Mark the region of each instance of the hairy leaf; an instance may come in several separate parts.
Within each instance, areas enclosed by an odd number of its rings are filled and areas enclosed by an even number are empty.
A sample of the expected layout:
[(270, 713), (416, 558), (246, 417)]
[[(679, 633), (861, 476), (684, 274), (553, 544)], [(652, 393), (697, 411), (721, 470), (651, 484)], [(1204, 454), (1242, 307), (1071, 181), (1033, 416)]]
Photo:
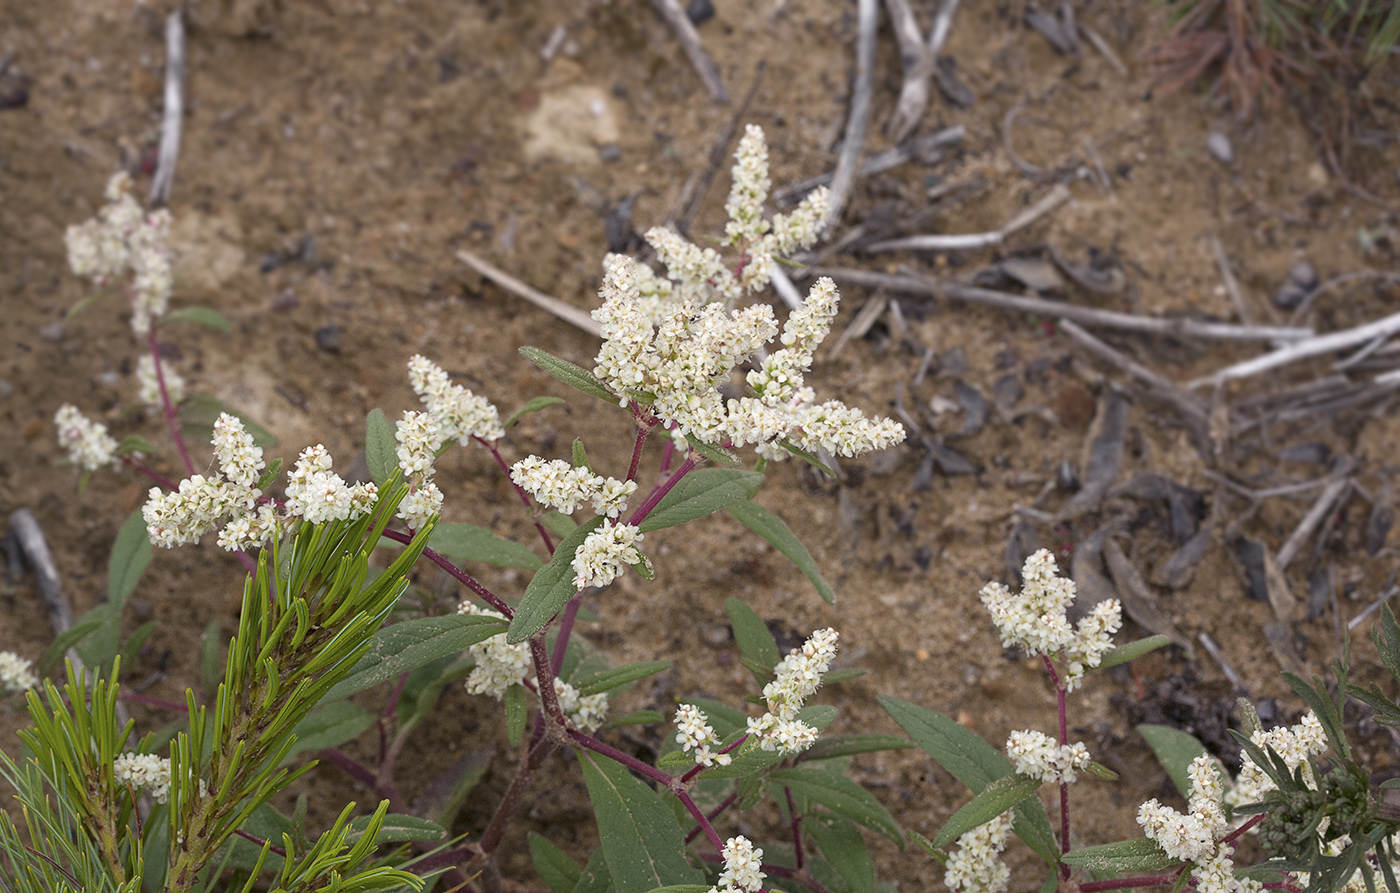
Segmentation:
[(835, 596), (833, 589), (825, 579), (811, 554), (782, 519), (752, 501), (745, 500), (732, 503), (726, 507), (728, 512), (768, 542), (795, 565), (811, 582), (822, 599), (829, 604), (834, 604)]
[(365, 444), (366, 460), (372, 480), (381, 487), (394, 473), (398, 467), (395, 425), (389, 421), (381, 409), (376, 408), (368, 412), (366, 420), (366, 437)]
[(582, 874), (582, 869), (566, 853), (543, 836), (531, 830), (528, 836), (528, 844), (534, 868), (545, 884), (554, 893), (571, 893), (577, 885)]
[(533, 551), (523, 544), (501, 537), (482, 527), (464, 523), (452, 523), (442, 522), (435, 526), (427, 547), (458, 562), (477, 561), (504, 567), (515, 567), (530, 571), (538, 570), (544, 563)]
[(815, 768), (794, 768), (775, 771), (769, 777), (770, 783), (790, 789), (794, 794), (805, 797), (850, 820), (883, 834), (902, 848), (904, 842), (898, 826), (886, 808), (867, 791), (842, 774)]
[(605, 384), (588, 370), (534, 347), (526, 346), (519, 348), (519, 352), (535, 365), (559, 381), (586, 394), (614, 404), (618, 403), (619, 399)]
[(1106, 871), (1118, 876), (1128, 873), (1142, 872), (1159, 870), (1181, 862), (1166, 854), (1155, 841), (1144, 837), (1074, 850), (1064, 855), (1063, 859), (1069, 865), (1095, 871)]
[(677, 525), (706, 516), (752, 496), (763, 482), (764, 476), (757, 472), (734, 469), (701, 469), (689, 473), (674, 486), (638, 527), (643, 533)]
[(775, 638), (759, 615), (740, 599), (731, 597), (725, 600), (724, 607), (730, 619), (736, 641), (744, 658), (753, 663), (751, 669), (761, 685), (773, 677), (773, 669), (781, 659)]
[(460, 615), (420, 618), (386, 627), (374, 635), (369, 651), (360, 659), (347, 677), (329, 691), (324, 700), (335, 700), (392, 679), (441, 657), (458, 654), (467, 648), (505, 630), (505, 622), (491, 617)]
[(297, 725), (293, 731), (298, 738), (288, 753), (287, 758), (306, 751), (336, 747), (355, 738), (374, 723), (374, 717), (363, 709), (347, 701), (335, 701), (326, 704), (311, 713)]
[(533, 398), (511, 414), (501, 426), (507, 430), (525, 416), (542, 410), (552, 406), (566, 403), (562, 398), (551, 396)]
[(993, 781), (953, 815), (935, 837), (932, 844), (937, 848), (947, 846), (963, 834), (988, 822), (1035, 794), (1041, 784), (1038, 779), (1017, 773), (1013, 773)]
[(571, 564), (575, 554), (584, 541), (602, 522), (603, 518), (595, 518), (571, 531), (556, 548), (551, 560), (535, 573), (522, 598), (508, 629), (507, 642), (514, 644), (524, 641), (547, 624), (578, 590), (574, 584), (575, 572)]
[(528, 705), (524, 687), (519, 684), (508, 686), (505, 693), (504, 703), (507, 725), (507, 739), (510, 746), (514, 747), (519, 744), (525, 727), (528, 711)]
[(847, 882), (854, 893), (874, 893), (875, 883), (873, 859), (858, 828), (851, 822), (838, 816), (819, 814), (805, 817), (801, 827), (816, 841), (824, 858)]
[(1204, 746), (1191, 735), (1171, 727), (1151, 724), (1141, 724), (1137, 728), (1152, 749), (1158, 761), (1167, 772), (1173, 783), (1182, 796), (1189, 799), (1192, 787), (1188, 769), (1197, 757), (1206, 754)]
[(631, 664), (597, 673), (571, 682), (582, 696), (590, 696), (610, 691), (621, 686), (650, 676), (670, 668), (673, 663), (663, 660), (644, 663)]
[(1104, 655), (1097, 669), (1109, 668), (1135, 659), (1153, 651), (1171, 644), (1171, 638), (1163, 635), (1153, 635), (1112, 649)]
[(125, 600), (135, 589), (142, 574), (152, 558), (153, 549), (141, 507), (129, 515), (122, 525), (113, 544), (108, 564), (108, 601), (116, 606), (118, 612)]

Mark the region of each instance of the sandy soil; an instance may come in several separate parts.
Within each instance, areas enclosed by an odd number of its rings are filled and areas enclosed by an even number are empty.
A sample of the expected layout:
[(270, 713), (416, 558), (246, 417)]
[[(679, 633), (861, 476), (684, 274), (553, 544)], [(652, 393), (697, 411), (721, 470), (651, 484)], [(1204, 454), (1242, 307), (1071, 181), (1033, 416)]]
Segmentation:
[[(484, 281), (453, 258), (464, 246), (548, 293), (587, 310), (595, 306), (608, 210), (632, 196), (637, 231), (674, 218), (736, 107), (712, 104), (649, 3), (199, 0), (190, 11), (188, 111), (173, 201), (179, 259), (175, 305), (211, 305), (235, 322), (231, 335), (172, 325), (161, 338), (192, 391), (217, 396), (276, 432), (284, 458), (319, 440), (346, 463), (361, 449), (366, 411), (414, 407), (403, 364), (421, 351), (506, 410), (561, 388), (515, 352), (530, 344), (588, 366), (598, 343)], [(1286, 573), (1304, 607), (1317, 569), (1331, 570), (1336, 598), (1289, 616), (1282, 638), (1308, 670), (1321, 671), (1338, 651), (1337, 630), (1391, 584), (1392, 549), (1370, 520), (1394, 500), (1389, 480), (1399, 436), (1390, 398), (1247, 430), (1201, 454), (1175, 413), (1081, 351), (1046, 319), (896, 294), (905, 330), (888, 314), (834, 358), (820, 353), (812, 384), (872, 413), (906, 412), (929, 438), (968, 459), (976, 473), (945, 475), (920, 436), (886, 455), (843, 463), (839, 483), (791, 463), (775, 470), (759, 501), (784, 516), (816, 556), (840, 596), (830, 609), (786, 560), (727, 517), (647, 537), (658, 581), (628, 576), (592, 601), (605, 623), (584, 633), (619, 662), (671, 657), (677, 670), (626, 695), (618, 709), (663, 708), (696, 692), (737, 702), (753, 685), (728, 634), (722, 600), (737, 595), (774, 623), (786, 648), (820, 624), (842, 630), (842, 662), (870, 672), (826, 695), (844, 711), (837, 730), (895, 729), (873, 700), (888, 693), (950, 713), (996, 742), (1013, 728), (1051, 728), (1054, 698), (1036, 665), (1005, 656), (975, 597), (986, 580), (1009, 579), (1006, 555), (1018, 504), (1053, 514), (1069, 503), (1063, 469), (1080, 478), (1111, 391), (1129, 395), (1120, 483), (1153, 472), (1199, 493), (1194, 522), (1214, 518), (1216, 537), (1187, 587), (1150, 587), (1156, 606), (1190, 638), (1209, 633), (1254, 698), (1278, 697), (1280, 720), (1296, 712), (1264, 630), (1276, 610), (1251, 598), (1231, 556), (1237, 534), (1278, 549), (1318, 492), (1264, 500), (1254, 512), (1207, 472), (1262, 489), (1326, 476), (1327, 465), (1278, 458), (1283, 447), (1312, 441), (1354, 461), (1357, 486)], [(1163, 32), (1165, 7), (1090, 0), (1078, 12), (1129, 64), (1125, 76), (1093, 49), (1065, 57), (1021, 23), (1022, 3), (964, 3), (945, 51), (975, 103), (958, 109), (935, 95), (919, 132), (962, 123), (968, 136), (933, 164), (909, 164), (859, 182), (842, 226), (914, 216), (950, 190), (916, 231), (967, 233), (995, 229), (1063, 182), (1073, 200), (993, 252), (836, 255), (829, 264), (893, 272), (902, 264), (961, 278), (1052, 245), (1072, 261), (1121, 271), (1127, 288), (1105, 297), (1068, 284), (1059, 297), (1120, 312), (1238, 320), (1211, 251), (1218, 237), (1242, 286), (1244, 311), (1257, 323), (1284, 319), (1268, 298), (1302, 258), (1322, 275), (1393, 267), (1398, 203), (1394, 61), (1355, 94), (1363, 123), (1342, 181), (1320, 151), (1307, 107), (1280, 102), (1246, 123), (1232, 119), (1200, 91), (1153, 98), (1141, 55)], [(0, 286), (4, 332), (0, 392), (0, 508), (31, 507), (53, 545), (65, 590), (79, 613), (103, 600), (109, 547), (149, 484), (128, 473), (99, 473), (80, 495), (74, 469), (57, 463), (51, 417), (63, 401), (161, 446), (155, 468), (178, 477), (178, 462), (157, 418), (134, 411), (136, 343), (120, 301), (110, 296), (63, 323), (88, 290), (65, 266), (63, 229), (93, 214), (110, 173), (126, 167), (147, 187), (161, 113), (162, 7), (119, 0), (3, 1), (0, 45), (27, 80), (28, 102), (0, 113)], [(744, 120), (766, 128), (778, 185), (831, 169), (845, 116), (855, 34), (853, 3), (725, 2), (700, 32), (737, 98), (767, 65)], [(1072, 726), (1123, 780), (1085, 785), (1075, 829), (1086, 843), (1134, 833), (1135, 805), (1170, 788), (1131, 726), (1144, 719), (1218, 731), (1234, 696), (1220, 666), (1199, 649), (1165, 651), (1092, 681), (1073, 703)], [(159, 621), (130, 678), (148, 696), (178, 700), (199, 679), (194, 644), (211, 620), (233, 627), (243, 573), (212, 545), (159, 553), (130, 605), (128, 627)], [(453, 690), (401, 759), (400, 788), (411, 796), (463, 755), (485, 748), (495, 759), (455, 826), (469, 834), (484, 824), (513, 767), (496, 705)], [(1117, 495), (1076, 519), (1022, 528), (1064, 559), (1104, 525), (1148, 579), (1177, 547), (1164, 501)], [(925, 758), (905, 753), (858, 758), (855, 770), (908, 827), (931, 835), (966, 797), (963, 788)], [(505, 456), (562, 456), (579, 436), (596, 462), (620, 471), (631, 436), (626, 416), (578, 401), (529, 418), (504, 441)], [(576, 774), (552, 789), (540, 782), (504, 850), (504, 875), (537, 889), (522, 841), (533, 828), (582, 857), (597, 840)], [(531, 530), (485, 452), (455, 450), (440, 464), (448, 520), (471, 520), (527, 542)], [(1169, 379), (1182, 382), (1256, 353), (1259, 347), (1105, 334), (1108, 341)], [(13, 572), (0, 598), (0, 646), (35, 658), (52, 637), (31, 578)], [(1400, 291), (1364, 282), (1322, 296), (1307, 323), (1328, 331), (1393, 313)], [(898, 53), (887, 28), (881, 33), (870, 152), (890, 147), (880, 130), (899, 91)], [(938, 875), (922, 857), (876, 842), (878, 874), (912, 891)], [(363, 791), (324, 765), (309, 777), (314, 821)], [(1237, 401), (1325, 373), (1321, 363), (1224, 390), (1216, 409)], [(694, 232), (719, 232), (728, 165), (708, 193)], [(1395, 771), (1395, 748), (1363, 723), (1359, 730), (1378, 770)], [(22, 709), (0, 702), (0, 746), (12, 751)], [(454, 602), (454, 587), (426, 569), (416, 582), (440, 604)], [(967, 388), (992, 403), (983, 426), (967, 431)], [(874, 295), (846, 286), (838, 331)], [(645, 754), (667, 731), (655, 726), (616, 742)], [(1235, 160), (1225, 165), (1206, 150), (1208, 131), (1228, 134)], [(486, 583), (508, 592), (523, 580), (483, 567)], [(558, 25), (568, 36), (551, 62), (539, 52)], [(134, 705), (142, 729), (165, 724), (168, 714)], [(1034, 881), (1027, 854), (1017, 853), (1019, 889)]]

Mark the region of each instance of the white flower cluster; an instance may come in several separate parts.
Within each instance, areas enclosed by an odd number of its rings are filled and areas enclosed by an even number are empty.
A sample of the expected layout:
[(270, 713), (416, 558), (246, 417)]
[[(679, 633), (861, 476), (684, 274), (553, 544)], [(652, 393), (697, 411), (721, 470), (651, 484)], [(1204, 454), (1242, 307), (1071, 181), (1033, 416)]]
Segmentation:
[(1204, 754), (1194, 759), (1188, 771), (1193, 782), (1189, 802), (1190, 812), (1184, 814), (1162, 805), (1154, 798), (1141, 805), (1137, 819), (1148, 837), (1156, 841), (1170, 857), (1187, 861), (1203, 861), (1216, 854), (1216, 841), (1230, 830), (1223, 808), (1224, 784), (1213, 757)]
[(761, 870), (763, 850), (755, 847), (748, 839), (742, 836), (737, 836), (727, 840), (722, 850), (725, 866), (719, 878), (719, 884), (711, 889), (710, 893), (735, 893), (740, 890), (746, 893), (758, 893), (766, 876)]
[(730, 765), (732, 758), (728, 753), (716, 753), (710, 748), (720, 743), (704, 712), (691, 704), (680, 704), (677, 709), (675, 719), (677, 729), (676, 742), (682, 745), (683, 752), (689, 753), (693, 749), (696, 763), (705, 767)]
[[(1312, 787), (1316, 787), (1309, 758), (1325, 751), (1328, 746), (1325, 731), (1313, 712), (1309, 712), (1293, 727), (1279, 727), (1268, 731), (1258, 730), (1251, 735), (1251, 741), (1262, 748), (1272, 747), (1284, 759), (1291, 772), (1303, 767), (1306, 782)], [(1226, 796), (1226, 802), (1233, 806), (1259, 802), (1266, 794), (1276, 788), (1264, 770), (1245, 754), (1240, 774), (1235, 785)]]
[(1019, 646), (1030, 656), (1043, 655), (1066, 660), (1066, 683), (1069, 691), (1077, 687), (1087, 669), (1098, 666), (1104, 654), (1113, 647), (1112, 634), (1121, 628), (1121, 605), (1115, 598), (1102, 601), (1073, 628), (1068, 621), (1065, 610), (1076, 595), (1073, 580), (1060, 576), (1053, 555), (1043, 548), (1027, 558), (1023, 567), (1023, 586), (1019, 595), (1014, 595), (1001, 583), (989, 583), (980, 592), (981, 601), (993, 619), (1005, 646)]
[(838, 633), (833, 629), (827, 628), (815, 631), (800, 649), (792, 651), (774, 667), (776, 678), (764, 687), (763, 694), (767, 702), (768, 712), (761, 717), (748, 719), (748, 730), (758, 741), (764, 751), (776, 750), (785, 755), (793, 755), (809, 748), (817, 740), (817, 730), (796, 718), (807, 697), (816, 691), (834, 656)]
[(303, 450), (288, 480), (286, 491), (286, 508), (291, 515), (298, 516), (311, 523), (316, 523), (362, 517), (371, 510), (378, 494), (377, 484), (370, 482), (350, 486), (338, 475), (332, 471), (332, 458), (323, 445), (318, 444)]
[(437, 416), (430, 412), (411, 411), (406, 411), (396, 427), (397, 453), (399, 464), (411, 486), (410, 492), (400, 503), (397, 515), (411, 529), (419, 529), (434, 515), (440, 514), (444, 496), (432, 479), (437, 450), (446, 439)]
[(1003, 893), (1009, 886), (1010, 870), (1000, 857), (1006, 846), (1013, 823), (1013, 814), (1008, 811), (960, 836), (957, 841), (959, 851), (949, 855), (945, 869), (944, 884), (955, 893)]
[(1224, 780), (1214, 758), (1204, 754), (1194, 759), (1188, 771), (1193, 782), (1189, 802), (1190, 812), (1185, 814), (1161, 805), (1155, 798), (1140, 806), (1137, 820), (1149, 838), (1153, 839), (1170, 857), (1195, 863), (1191, 873), (1198, 893), (1259, 893), (1264, 887), (1257, 881), (1237, 879), (1234, 875), (1232, 855), (1233, 844), (1222, 841), (1231, 828), (1224, 811)]
[(36, 687), (39, 683), (39, 678), (32, 672), (32, 661), (10, 651), (0, 651), (0, 694), (13, 694), (23, 692)]
[(87, 418), (75, 407), (69, 404), (63, 404), (56, 413), (54, 419), (60, 445), (67, 450), (71, 462), (85, 470), (91, 471), (116, 462), (116, 452), (120, 445), (109, 434), (106, 426)]
[(114, 777), (118, 784), (131, 787), (139, 790), (148, 788), (154, 800), (161, 804), (167, 803), (171, 779), (171, 764), (169, 759), (150, 754), (124, 753), (115, 758), (113, 765)]
[(636, 546), (644, 537), (639, 527), (619, 522), (609, 522), (589, 533), (574, 555), (571, 565), (575, 573), (573, 584), (576, 589), (606, 586), (622, 574), (625, 565), (647, 564), (647, 559)]
[(1082, 742), (1060, 746), (1050, 737), (1036, 730), (1013, 731), (1006, 741), (1006, 752), (1014, 764), (1017, 772), (1037, 779), (1044, 783), (1073, 783), (1077, 778), (1077, 773), (1087, 768), (1091, 761), (1089, 752)]
[(836, 400), (817, 404), (814, 390), (803, 386), (803, 373), (811, 366), (812, 352), (828, 332), (839, 299), (834, 283), (826, 277), (817, 281), (803, 306), (791, 314), (782, 332), (786, 346), (748, 376), (756, 396), (725, 401), (715, 388), (741, 363), (778, 334), (771, 306), (759, 303), (733, 312), (718, 304), (699, 305), (690, 299), (680, 302), (659, 325), (646, 317), (636, 284), (641, 267), (628, 257), (609, 256), (600, 295), (605, 303), (591, 314), (601, 325), (604, 342), (595, 360), (595, 371), (623, 401), (644, 400), (661, 419), (674, 423), (679, 434), (689, 433), (710, 444), (765, 444), (784, 438), (807, 450), (824, 449), (847, 457), (891, 446), (904, 440), (904, 428), (890, 419), (872, 419)]
[[(502, 701), (507, 689), (514, 685), (523, 683), (534, 674), (528, 642), (511, 644), (506, 641), (506, 633), (502, 632), (470, 647), (468, 653), (476, 665), (465, 681), (470, 694), (485, 694)], [(561, 709), (583, 732), (591, 732), (599, 728), (606, 717), (608, 698), (605, 692), (584, 697), (568, 682), (555, 678), (554, 689)], [(463, 600), (458, 609), (459, 614), (505, 619), (501, 613)]]
[(221, 473), (207, 477), (197, 474), (181, 481), (177, 492), (166, 493), (156, 486), (150, 489), (143, 511), (151, 543), (165, 548), (196, 542), (229, 515), (233, 517), (219, 534), (219, 545), (228, 550), (260, 546), (272, 537), (276, 527), (275, 514), (270, 506), (257, 504), (261, 491), (256, 487), (263, 464), (261, 448), (256, 446), (238, 418), (222, 412), (214, 427), (213, 442)]
[(627, 505), (628, 500), (638, 487), (637, 481), (625, 481), (594, 474), (586, 467), (574, 467), (566, 460), (548, 460), (532, 455), (515, 463), (510, 472), (513, 481), (540, 503), (564, 514), (571, 514), (586, 502), (591, 502), (596, 514), (616, 518)]
[(168, 211), (162, 209), (146, 214), (131, 194), (132, 181), (124, 172), (111, 177), (105, 192), (107, 203), (95, 217), (82, 224), (68, 227), (65, 237), (70, 265), (76, 275), (91, 278), (99, 287), (130, 273), (130, 293), (133, 303), (132, 327), (140, 335), (148, 334), (152, 320), (166, 313), (173, 282), (170, 255), (167, 245), (171, 219)]
[[(138, 385), (138, 399), (144, 404), (157, 407), (162, 405), (160, 385), (160, 378), (157, 374), (155, 361), (151, 354), (145, 353), (138, 359), (136, 374)], [(162, 372), (168, 397), (172, 405), (178, 404), (185, 398), (185, 380), (167, 363), (162, 363)]]
[(443, 441), (455, 438), (464, 446), (474, 436), (490, 442), (505, 436), (497, 408), (484, 398), (459, 385), (453, 385), (445, 371), (421, 355), (414, 355), (408, 363), (410, 384), (428, 410), (439, 422)]

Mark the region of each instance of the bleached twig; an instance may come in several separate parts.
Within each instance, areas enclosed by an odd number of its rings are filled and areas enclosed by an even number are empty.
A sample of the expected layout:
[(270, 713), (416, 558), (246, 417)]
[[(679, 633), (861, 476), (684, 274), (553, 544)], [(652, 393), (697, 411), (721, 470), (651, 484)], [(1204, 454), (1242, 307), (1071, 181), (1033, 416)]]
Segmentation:
[(183, 100), (185, 69), (185, 26), (181, 10), (177, 9), (166, 18), (166, 58), (164, 92), (164, 108), (157, 166), (150, 191), (150, 203), (155, 206), (168, 204), (173, 186), (173, 180), (180, 146), (183, 115)]
[(492, 265), (476, 255), (460, 248), (455, 254), (459, 260), (499, 286), (582, 330), (597, 337), (601, 337), (601, 326), (588, 313), (581, 309), (544, 293)]
[[(966, 126), (960, 124), (918, 137), (911, 141), (867, 158), (860, 168), (859, 177), (868, 177), (890, 170), (918, 158), (926, 158), (945, 146), (957, 143), (966, 138)], [(773, 201), (778, 204), (789, 204), (818, 186), (828, 184), (833, 180), (834, 172), (828, 172), (775, 189), (772, 194)]]
[(1273, 326), (1243, 326), (1186, 319), (1166, 319), (1142, 316), (1011, 294), (938, 279), (910, 271), (894, 274), (835, 267), (812, 267), (807, 272), (811, 275), (829, 276), (838, 282), (913, 294), (921, 294), (1063, 319), (1069, 319), (1081, 324), (1158, 335), (1241, 341), (1276, 341), (1306, 338), (1313, 333), (1308, 329)]
[(696, 29), (678, 0), (653, 0), (653, 7), (677, 35), (683, 49), (710, 96), (716, 102), (727, 103), (730, 97), (717, 67), (706, 51)]
[(878, 0), (858, 0), (858, 32), (855, 76), (851, 95), (850, 112), (841, 151), (830, 187), (830, 207), (826, 219), (829, 226), (839, 220), (856, 178), (860, 155), (864, 145), (870, 115), (878, 22)]
[(1276, 558), (1277, 567), (1281, 571), (1285, 570), (1327, 515), (1351, 488), (1353, 482), (1350, 475), (1344, 475), (1330, 482), (1278, 552)]
[(894, 142), (903, 142), (922, 120), (928, 101), (931, 77), (935, 71), (939, 54), (950, 30), (952, 19), (960, 0), (944, 0), (936, 16), (928, 41), (924, 42), (908, 0), (885, 0), (899, 47), (904, 76), (899, 99), (887, 125), (887, 131)]
[(1254, 320), (1244, 300), (1238, 281), (1234, 275), (1219, 237), (1211, 236), (1211, 245), (1213, 254), (1230, 298), (1236, 309), (1243, 324), (1252, 324)]
[(1126, 77), (1129, 73), (1128, 69), (1104, 37), (1082, 20), (1078, 20), (1076, 24), (1079, 31), (1111, 65), (1119, 75)]
[(1027, 209), (996, 231), (970, 234), (926, 234), (881, 241), (867, 246), (865, 250), (872, 252), (903, 250), (967, 250), (1001, 244), (1007, 236), (1028, 226), (1052, 212), (1071, 198), (1070, 190), (1063, 184), (1057, 184), (1032, 207)]
[(1227, 381), (1249, 377), (1296, 362), (1369, 342), (1377, 338), (1400, 333), (1400, 312), (1361, 326), (1298, 340), (1256, 358), (1226, 367), (1210, 375), (1192, 381), (1187, 386), (1192, 389), (1208, 385), (1218, 385)]
[(800, 292), (794, 284), (781, 264), (775, 261), (771, 264), (770, 275), (770, 280), (775, 290), (790, 310), (796, 310), (803, 305), (804, 299)]

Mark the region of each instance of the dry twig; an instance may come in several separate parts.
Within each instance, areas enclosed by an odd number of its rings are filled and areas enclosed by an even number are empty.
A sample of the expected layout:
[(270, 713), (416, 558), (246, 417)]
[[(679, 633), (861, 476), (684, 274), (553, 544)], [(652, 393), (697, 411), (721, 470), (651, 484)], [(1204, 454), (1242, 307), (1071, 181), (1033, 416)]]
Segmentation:
[(717, 67), (706, 51), (697, 31), (678, 0), (653, 0), (653, 7), (677, 35), (687, 56), (713, 101), (723, 103), (729, 102), (729, 96)]
[(1068, 187), (1058, 183), (1045, 196), (996, 231), (983, 233), (946, 235), (930, 234), (912, 236), (878, 242), (869, 245), (865, 250), (872, 252), (903, 250), (965, 250), (1001, 244), (1006, 237), (1051, 213), (1072, 197)]
[(1328, 484), (1277, 554), (1276, 563), (1280, 571), (1284, 570), (1297, 555), (1326, 516), (1345, 496), (1352, 486), (1352, 480), (1349, 473), (1336, 478)]
[(1323, 335), (1317, 335), (1297, 340), (1262, 356), (1224, 368), (1211, 375), (1196, 379), (1187, 385), (1192, 389), (1206, 385), (1220, 385), (1227, 381), (1246, 378), (1299, 361), (1363, 344), (1379, 337), (1386, 337), (1400, 333), (1400, 314), (1393, 314), (1368, 324)]
[(522, 298), (562, 320), (596, 337), (601, 337), (601, 326), (584, 310), (548, 295), (519, 280), (465, 249), (455, 252), (458, 259), (505, 290)]
[(839, 220), (857, 175), (859, 158), (864, 145), (870, 114), (878, 21), (878, 0), (858, 0), (858, 31), (856, 72), (851, 96), (850, 113), (841, 151), (830, 187), (830, 208), (827, 215), (828, 226)]
[(904, 75), (900, 96), (887, 125), (887, 131), (894, 142), (902, 142), (917, 127), (923, 116), (928, 101), (930, 77), (935, 73), (939, 54), (950, 30), (952, 19), (960, 0), (944, 0), (936, 16), (927, 44), (923, 40), (908, 0), (885, 0), (899, 46)]
[(167, 53), (164, 90), (164, 108), (157, 166), (150, 191), (150, 203), (157, 206), (168, 204), (173, 186), (173, 179), (180, 146), (183, 115), (183, 99), (185, 71), (185, 26), (181, 10), (177, 9), (168, 15), (165, 28)]

